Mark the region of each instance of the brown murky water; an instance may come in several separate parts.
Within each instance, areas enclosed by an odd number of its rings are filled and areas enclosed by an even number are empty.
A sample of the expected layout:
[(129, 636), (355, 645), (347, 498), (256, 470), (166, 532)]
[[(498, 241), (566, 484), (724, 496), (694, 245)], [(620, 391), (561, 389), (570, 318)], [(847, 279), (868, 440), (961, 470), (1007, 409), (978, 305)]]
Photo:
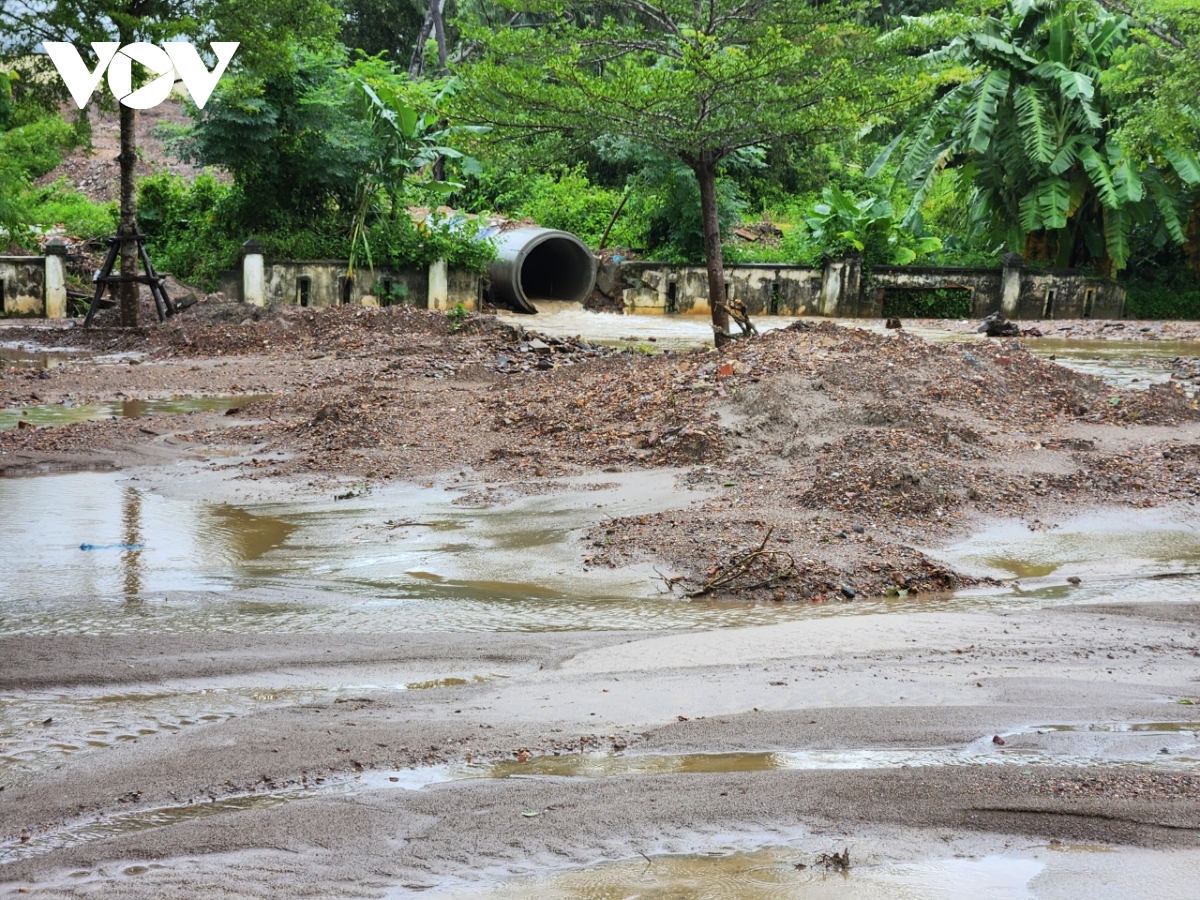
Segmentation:
[(0, 346), (0, 367), (26, 368), (43, 370), (89, 358), (89, 354), (65, 349), (57, 350), (47, 350), (8, 344)]
[[(0, 482), (0, 634), (215, 632), (537, 631), (711, 628), (769, 624), (799, 617), (1012, 607), (1050, 602), (1192, 598), (1200, 581), (1199, 530), (1158, 511), (1126, 511), (1119, 517), (1082, 519), (1053, 530), (1032, 532), (1020, 525), (1000, 525), (941, 553), (958, 566), (1020, 581), (1006, 590), (815, 605), (681, 600), (658, 594), (653, 570), (580, 572), (574, 535), (596, 517), (664, 509), (695, 496), (675, 493), (659, 472), (605, 476), (601, 485), (569, 484), (563, 493), (532, 497), (494, 508), (465, 509), (452, 503), (456, 494), (439, 488), (386, 488), (354, 500), (280, 504), (239, 504), (164, 497), (117, 473), (75, 473)], [(430, 527), (390, 527), (398, 513)], [(1074, 587), (1065, 580), (1075, 573), (1084, 583)], [(1152, 580), (1165, 572), (1185, 577)]]
[[(1080, 593), (1089, 593), (1089, 587), (1104, 583), (1106, 590), (1120, 591), (1119, 583), (1163, 575), (1180, 576), (1200, 572), (1200, 527), (1191, 519), (1169, 510), (1123, 510), (1080, 516), (1051, 529), (1033, 530), (1019, 522), (1001, 522), (937, 553), (962, 569), (1002, 578), (1018, 578), (1024, 587), (1063, 585), (1070, 576), (1081, 579)], [(1172, 594), (1165, 581), (1156, 581), (1154, 592)], [(1194, 591), (1195, 584), (1187, 577), (1179, 579), (1189, 585), (1188, 591)]]
[(261, 395), (180, 398), (151, 400), (134, 399), (89, 403), (40, 404), (0, 409), (0, 430), (15, 428), (22, 422), (39, 427), (58, 426), (110, 418), (131, 418), (211, 412), (223, 413), (231, 409), (241, 407), (256, 399), (261, 399)]

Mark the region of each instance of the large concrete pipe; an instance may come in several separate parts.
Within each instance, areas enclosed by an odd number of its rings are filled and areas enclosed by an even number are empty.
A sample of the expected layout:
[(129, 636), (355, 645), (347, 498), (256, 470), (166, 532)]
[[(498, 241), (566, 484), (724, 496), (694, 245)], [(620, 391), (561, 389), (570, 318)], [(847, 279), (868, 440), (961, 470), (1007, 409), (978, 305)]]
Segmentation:
[(575, 235), (561, 231), (536, 227), (526, 227), (499, 234), (496, 238), (498, 255), (488, 268), (492, 304), (510, 308), (517, 312), (532, 314), (538, 312), (534, 304), (538, 299), (582, 303), (591, 296), (595, 285), (597, 266), (594, 255)]

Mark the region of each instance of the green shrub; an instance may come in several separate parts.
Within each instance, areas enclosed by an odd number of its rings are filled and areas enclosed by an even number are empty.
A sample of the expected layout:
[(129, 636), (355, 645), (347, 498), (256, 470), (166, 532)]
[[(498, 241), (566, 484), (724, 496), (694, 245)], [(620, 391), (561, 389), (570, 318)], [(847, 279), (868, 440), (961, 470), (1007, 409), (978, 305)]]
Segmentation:
[(1190, 284), (1180, 278), (1164, 282), (1141, 279), (1129, 281), (1126, 286), (1127, 292), (1124, 317), (1134, 319), (1169, 319), (1200, 320), (1200, 280), (1194, 278)]
[(22, 198), (25, 221), (44, 228), (58, 226), (73, 237), (88, 239), (115, 233), (118, 221), (118, 210), (116, 202), (100, 203), (91, 200), (82, 193), (67, 186), (64, 180), (60, 179), (52, 184), (28, 189)]
[(428, 221), (415, 225), (407, 214), (393, 220), (381, 221), (371, 226), (368, 235), (373, 264), (401, 268), (422, 268), (443, 258), (452, 269), (482, 272), (495, 256), (495, 245), (489, 240), (476, 239), (477, 226), (470, 220), (460, 223), (453, 223), (434, 216)]
[(56, 115), (39, 119), (33, 122), (0, 132), (0, 160), (4, 166), (19, 173), (27, 179), (35, 179), (49, 172), (61, 163), (63, 153), (75, 146), (75, 131), (70, 125)]
[(920, 318), (970, 318), (972, 311), (972, 294), (967, 289), (948, 289), (922, 290), (888, 289), (885, 295), (881, 315), (885, 317)]
[(236, 189), (219, 182), (209, 174), (203, 174), (192, 180), (162, 172), (139, 180), (139, 226), (147, 238), (147, 249), (158, 270), (171, 272), (180, 280), (207, 290), (217, 289), (221, 271), (236, 265), (243, 238), (231, 224), (233, 211), (238, 201)]

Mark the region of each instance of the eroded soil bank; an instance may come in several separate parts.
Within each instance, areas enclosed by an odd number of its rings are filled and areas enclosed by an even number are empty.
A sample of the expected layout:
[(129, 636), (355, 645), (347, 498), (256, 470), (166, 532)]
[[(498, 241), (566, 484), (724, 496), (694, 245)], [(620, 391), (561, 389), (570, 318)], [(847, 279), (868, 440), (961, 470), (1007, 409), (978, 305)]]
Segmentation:
[[(1198, 612), (1186, 552), (1147, 551), (1138, 565), (974, 565), (948, 548), (998, 522), (1041, 534), (1096, 509), (1111, 517), (1156, 507), (1178, 532), (1193, 528), (1200, 471), (1200, 412), (1175, 384), (1126, 391), (1041, 360), (1016, 341), (932, 344), (916, 337), (801, 322), (721, 352), (625, 352), (583, 340), (537, 337), (485, 316), (450, 334), (446, 317), (409, 309), (262, 310), (204, 305), (139, 333), (4, 324), (0, 340), (29, 350), (0, 367), (0, 396), (17, 426), (0, 431), (0, 468), (11, 477), (79, 468), (119, 471), (133, 492), (229, 507), (213, 519), (221, 528), (282, 504), (319, 504), (330, 543), (346, 545), (335, 567), (293, 546), (316, 526), (280, 512), (266, 543), (240, 555), (273, 566), (259, 581), (160, 585), (142, 576), (117, 587), (43, 584), (10, 539), (0, 622), (1, 742), (11, 751), (0, 775), (0, 891), (47, 896), (160, 896), (197, 888), (230, 896), (400, 896), (419, 889), (466, 890), (511, 876), (659, 854), (788, 846), (815, 855), (851, 838), (864, 865), (944, 858), (932, 845), (979, 857), (1011, 849), (1011, 840), (1109, 842), (1172, 850), (1186, 875), (1200, 829)], [(701, 610), (665, 636), (637, 626), (577, 631), (564, 619), (521, 619), (535, 604), (564, 604), (574, 593), (604, 602)], [(186, 413), (146, 404), (119, 418), (21, 428), (21, 408), (199, 397), (238, 398)], [(405, 626), (401, 601), (419, 602), (419, 577), (442, 604), (504, 597), (474, 632), (448, 617), (445, 634)], [(298, 626), (307, 610), (347, 608), (361, 625)], [(738, 607), (794, 610), (788, 617), (737, 619)], [(984, 591), (967, 605), (943, 600), (948, 589)], [(133, 561), (152, 532), (112, 550)], [(574, 771), (538, 762), (583, 753)], [(820, 615), (856, 605), (876, 604), (863, 616)], [(154, 726), (138, 728), (137, 709), (153, 709)], [(221, 604), (220, 619), (183, 613)], [(445, 510), (420, 491), (447, 495)]]

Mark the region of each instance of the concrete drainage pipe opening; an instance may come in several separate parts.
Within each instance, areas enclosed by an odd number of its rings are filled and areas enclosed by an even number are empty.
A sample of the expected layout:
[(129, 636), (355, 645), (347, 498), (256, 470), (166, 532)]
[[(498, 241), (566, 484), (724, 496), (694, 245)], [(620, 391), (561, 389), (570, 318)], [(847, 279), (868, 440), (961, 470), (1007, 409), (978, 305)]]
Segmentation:
[(538, 228), (523, 228), (502, 234), (497, 239), (497, 259), (488, 267), (492, 303), (525, 313), (537, 313), (534, 303), (540, 300), (582, 303), (590, 297), (594, 289), (596, 276), (596, 258), (578, 237), (567, 232)]

